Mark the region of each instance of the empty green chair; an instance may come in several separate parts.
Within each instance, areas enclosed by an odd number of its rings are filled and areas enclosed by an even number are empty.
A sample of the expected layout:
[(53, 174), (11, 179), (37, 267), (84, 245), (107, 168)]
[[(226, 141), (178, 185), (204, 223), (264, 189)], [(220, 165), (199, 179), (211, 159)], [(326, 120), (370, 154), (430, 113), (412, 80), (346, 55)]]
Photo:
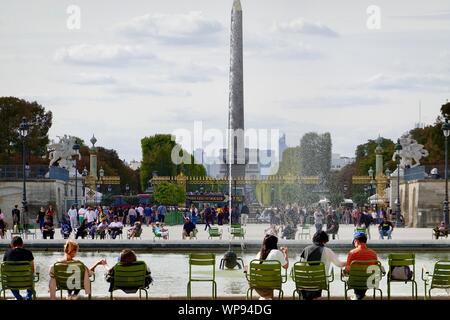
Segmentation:
[(30, 289), (33, 293), (33, 299), (36, 299), (35, 285), (34, 284), (39, 281), (39, 274), (34, 274), (33, 269), (33, 263), (29, 261), (6, 261), (1, 263), (0, 270), (1, 285), (0, 296), (3, 291), (3, 298), (6, 299), (6, 290), (25, 290)]
[(344, 283), (345, 296), (345, 300), (347, 300), (349, 290), (373, 290), (373, 298), (375, 299), (377, 290), (380, 294), (382, 300), (383, 294), (381, 289), (379, 287), (379, 283), (384, 273), (380, 262), (376, 260), (356, 260), (351, 263), (349, 273), (345, 275), (344, 271), (341, 271), (341, 279)]
[(397, 254), (390, 254), (388, 257), (388, 263), (389, 269), (387, 279), (388, 299), (390, 299), (391, 291), (391, 283), (394, 282), (405, 282), (403, 283), (411, 282), (412, 286), (412, 295), (413, 299), (417, 299), (417, 283), (415, 280), (415, 253), (399, 253)]
[(446, 290), (450, 289), (450, 260), (441, 260), (436, 262), (432, 275), (423, 268), (422, 271), (422, 280), (424, 281), (425, 299), (431, 299), (431, 290), (436, 289), (446, 289)]
[(367, 236), (367, 228), (365, 227), (356, 227), (355, 230), (355, 232), (361, 232), (366, 234)]
[(28, 239), (28, 236), (34, 237), (32, 238), (34, 239), (38, 238), (37, 237), (36, 229), (40, 229), (39, 228), (37, 224), (25, 224), (24, 226), (24, 230), (23, 232), (26, 239)]
[[(282, 299), (284, 295), (282, 288), (282, 284), (287, 281), (287, 271), (282, 267), (280, 262), (275, 260), (259, 260), (255, 259), (250, 262), (246, 276), (249, 285), (249, 289), (247, 291), (247, 299), (252, 299), (253, 290), (260, 289), (269, 289), (278, 291), (278, 298)], [(282, 274), (283, 270), (284, 269), (284, 275)]]
[(320, 261), (306, 261), (304, 262), (296, 262), (291, 270), (291, 276), (295, 284), (295, 289), (293, 293), (293, 299), (295, 299), (297, 293), (300, 299), (301, 295), (301, 291), (314, 291), (323, 290), (327, 291), (327, 296), (330, 300), (330, 294), (329, 283), (334, 282), (334, 272), (332, 268), (329, 276), (327, 276), (324, 263)]
[(222, 233), (217, 226), (211, 226), (209, 230), (209, 237), (207, 238), (211, 239), (215, 237), (217, 237), (221, 239), (222, 237)]
[[(60, 291), (60, 296), (62, 300), (63, 291), (76, 290), (86, 290), (84, 281), (85, 273), (87, 270), (86, 266), (80, 261), (73, 261), (69, 262), (58, 262), (53, 265), (53, 275), (56, 282), (56, 291)], [(88, 298), (91, 299), (91, 284), (95, 279), (95, 274), (90, 275), (89, 291)]]
[(121, 290), (126, 293), (135, 293), (139, 290), (139, 299), (142, 299), (142, 291), (145, 292), (146, 300), (148, 299), (148, 287), (151, 282), (151, 278), (147, 271), (147, 264), (143, 261), (137, 261), (131, 264), (127, 264), (117, 263), (114, 267), (113, 273), (109, 281), (112, 282), (112, 287), (110, 290), (110, 299), (113, 300), (113, 292), (117, 290)]
[[(187, 286), (187, 298), (191, 300), (192, 294), (192, 282), (211, 282), (212, 286), (212, 299), (217, 299), (217, 284), (215, 280), (215, 267), (216, 259), (215, 254), (209, 253), (194, 253), (189, 255), (189, 278)], [(210, 273), (206, 275), (204, 268), (210, 269)], [(200, 272), (199, 268), (202, 268), (201, 272)]]
[(245, 229), (239, 224), (231, 224), (230, 229), (230, 233), (233, 238), (240, 238), (244, 239), (245, 237)]

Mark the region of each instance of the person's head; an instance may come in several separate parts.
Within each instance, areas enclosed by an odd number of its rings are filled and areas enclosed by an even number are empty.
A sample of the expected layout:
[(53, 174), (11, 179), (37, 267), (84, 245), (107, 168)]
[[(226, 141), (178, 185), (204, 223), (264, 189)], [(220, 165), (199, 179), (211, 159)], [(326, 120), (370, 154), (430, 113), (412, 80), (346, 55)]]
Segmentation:
[(184, 220), (184, 223), (187, 224), (190, 222), (190, 218), (188, 217), (187, 216)]
[(73, 259), (76, 255), (78, 251), (79, 247), (79, 245), (73, 240), (67, 240), (64, 246), (64, 253), (67, 259)]
[(324, 231), (320, 231), (316, 233), (315, 233), (313, 237), (313, 242), (318, 245), (322, 246), (329, 242), (329, 238), (328, 234)]
[(278, 239), (275, 235), (271, 234), (267, 234), (264, 238), (261, 249), (260, 258), (261, 260), (265, 260), (270, 252), (271, 250), (275, 250), (278, 249), (277, 243), (278, 245)]
[(116, 216), (114, 216), (113, 219), (114, 222), (118, 222), (118, 217)]
[(15, 207), (16, 210), (18, 207), (18, 205), (13, 206)]
[(23, 241), (21, 237), (19, 236), (14, 236), (12, 239), (11, 243), (11, 247), (14, 248), (23, 247)]
[(120, 255), (120, 260), (121, 264), (125, 265), (129, 265), (137, 261), (137, 258), (135, 253), (134, 252), (134, 251), (127, 249), (126, 249), (122, 251)]
[(363, 232), (355, 232), (354, 235), (353, 245), (356, 247), (360, 246), (362, 244), (366, 244), (367, 242), (367, 235)]

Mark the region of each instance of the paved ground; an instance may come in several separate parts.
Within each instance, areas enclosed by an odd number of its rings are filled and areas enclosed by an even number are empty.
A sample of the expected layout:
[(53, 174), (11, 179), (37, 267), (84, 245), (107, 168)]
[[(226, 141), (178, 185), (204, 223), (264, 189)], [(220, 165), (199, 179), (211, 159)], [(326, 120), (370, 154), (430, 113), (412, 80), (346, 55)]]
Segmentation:
[[(401, 240), (405, 241), (412, 240), (432, 240), (432, 232), (431, 228), (396, 228), (392, 235), (393, 240)], [(248, 224), (245, 228), (245, 240), (262, 240), (266, 231), (270, 226), (267, 224)], [(354, 230), (354, 225), (340, 225), (338, 240), (350, 240), (351, 241)], [(170, 240), (182, 240), (182, 225), (176, 226), (168, 226), (169, 230)], [(207, 240), (209, 235), (207, 231), (204, 230), (204, 225), (198, 225), (197, 227), (199, 231), (197, 235), (197, 240)], [(142, 240), (153, 240), (153, 235), (151, 227), (143, 226)], [(226, 240), (230, 239), (229, 229), (227, 225), (218, 227), (222, 231), (223, 235), (222, 239)], [(379, 239), (379, 236), (377, 226), (372, 226), (370, 229), (372, 240)], [(60, 229), (57, 229), (55, 235), (55, 239), (62, 239)], [(41, 239), (42, 237), (39, 230), (37, 230), (37, 239)], [(313, 226), (310, 232), (311, 238), (315, 230)], [(125, 227), (126, 231), (131, 227)], [(298, 232), (296, 238), (299, 239)], [(307, 237), (303, 237), (303, 239), (307, 239)], [(126, 239), (125, 234), (124, 237)]]

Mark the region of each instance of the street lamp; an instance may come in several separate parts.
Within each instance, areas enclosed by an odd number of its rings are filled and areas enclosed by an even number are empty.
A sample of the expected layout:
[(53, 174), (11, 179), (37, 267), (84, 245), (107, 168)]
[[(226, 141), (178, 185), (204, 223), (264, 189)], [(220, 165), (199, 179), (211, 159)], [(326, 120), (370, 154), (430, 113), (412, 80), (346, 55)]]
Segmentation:
[(343, 186), (344, 194), (344, 198), (347, 198), (347, 194), (348, 188), (347, 184), (344, 184)]
[(397, 193), (396, 214), (396, 225), (397, 227), (401, 226), (400, 216), (401, 214), (400, 193), (400, 159), (401, 161), (400, 153), (402, 149), (402, 146), (400, 142), (400, 139), (398, 139), (397, 143), (395, 146), (395, 150), (397, 165)]
[(105, 173), (104, 169), (101, 167), (99, 171), (99, 174), (102, 179), (104, 177), (104, 173)]
[(450, 125), (448, 121), (448, 118), (446, 116), (444, 124), (442, 126), (443, 133), (445, 138), (445, 196), (443, 212), (445, 225), (448, 226), (449, 224), (449, 210), (448, 189), (448, 138), (450, 134)]
[(27, 137), (30, 125), (25, 117), (23, 117), (19, 127), (19, 131), (22, 141), (22, 149), (23, 171), (23, 198), (22, 203), (24, 222), (25, 222), (28, 217), (25, 215), (27, 215), (27, 211), (26, 186), (26, 171), (25, 150), (25, 138)]
[(76, 156), (75, 161), (75, 208), (78, 209), (78, 195), (77, 178), (78, 173), (77, 164), (77, 157), (79, 156), (80, 146), (78, 142), (79, 141), (75, 141), (75, 144), (74, 144), (72, 149), (74, 150)]
[(128, 193), (130, 189), (130, 188), (129, 184), (126, 184), (125, 188), (126, 190), (127, 195)]
[[(374, 178), (374, 171), (372, 167), (370, 167), (370, 169), (368, 171), (369, 176), (371, 180), (370, 183), (370, 196), (373, 196), (371, 195), (376, 194), (372, 191), (374, 190), (376, 186), (376, 182)], [(371, 204), (371, 200), (369, 196), (369, 201), (370, 207), (372, 207)], [(375, 204), (375, 209), (377, 212), (377, 201)]]
[[(86, 198), (85, 197), (85, 180), (88, 175), (88, 171), (86, 167), (85, 166), (82, 172), (83, 179), (82, 183), (83, 181), (83, 198)], [(84, 199), (84, 203), (85, 203), (85, 199)]]
[(109, 194), (110, 193), (112, 192), (112, 186), (110, 185), (108, 185), (108, 190), (107, 188)]

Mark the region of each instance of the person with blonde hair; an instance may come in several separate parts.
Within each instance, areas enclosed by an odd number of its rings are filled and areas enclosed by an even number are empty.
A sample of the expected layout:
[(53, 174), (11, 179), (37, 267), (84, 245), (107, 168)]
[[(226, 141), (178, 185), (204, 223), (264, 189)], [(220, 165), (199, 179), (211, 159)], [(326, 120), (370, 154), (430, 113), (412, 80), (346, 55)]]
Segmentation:
[[(79, 251), (79, 246), (77, 242), (73, 240), (67, 240), (64, 246), (64, 258), (57, 262), (82, 262), (74, 259)], [(85, 293), (88, 295), (91, 293), (91, 286), (89, 277), (95, 272), (95, 268), (99, 265), (106, 265), (106, 260), (102, 259), (98, 261), (90, 268), (85, 267), (86, 269), (84, 273), (84, 279), (80, 279), (84, 284)], [(56, 297), (56, 292), (57, 288), (56, 281), (54, 274), (54, 267), (52, 266), (49, 272), (50, 279), (49, 283), (50, 299), (55, 301)], [(71, 290), (68, 290), (68, 299), (71, 300), (77, 299), (80, 289), (75, 289)]]

